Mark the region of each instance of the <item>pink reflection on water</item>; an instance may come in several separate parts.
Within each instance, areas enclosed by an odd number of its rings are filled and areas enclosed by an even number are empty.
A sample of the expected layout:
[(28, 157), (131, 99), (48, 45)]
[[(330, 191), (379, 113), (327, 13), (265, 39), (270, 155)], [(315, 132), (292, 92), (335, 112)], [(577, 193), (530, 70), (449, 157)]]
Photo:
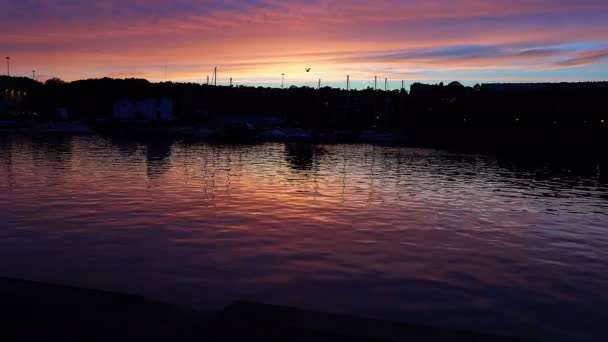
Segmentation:
[(0, 274), (46, 281), (139, 293), (161, 300), (198, 307), (222, 306), (235, 299), (249, 299), (316, 309), (409, 320), (437, 316), (447, 325), (479, 324), (508, 330), (525, 324), (540, 325), (536, 307), (547, 317), (540, 319), (549, 333), (577, 327), (562, 326), (551, 319), (554, 306), (571, 309), (572, 318), (607, 300), (602, 290), (608, 283), (604, 261), (607, 256), (605, 187), (591, 186), (592, 180), (582, 176), (574, 186), (566, 178), (546, 182), (501, 165), (492, 157), (457, 155), (430, 150), (369, 146), (294, 146), (279, 144), (232, 146), (163, 142), (118, 144), (92, 136), (49, 141), (17, 138), (2, 146), (0, 180), (0, 204), (4, 218), (0, 232), (0, 257), (15, 262), (0, 262)]

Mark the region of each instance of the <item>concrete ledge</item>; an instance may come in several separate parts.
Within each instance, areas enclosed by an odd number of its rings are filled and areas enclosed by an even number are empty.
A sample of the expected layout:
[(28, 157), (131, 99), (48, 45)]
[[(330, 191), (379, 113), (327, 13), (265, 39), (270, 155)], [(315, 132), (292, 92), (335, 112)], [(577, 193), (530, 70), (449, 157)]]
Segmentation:
[(140, 296), (48, 284), (0, 277), (0, 314), (3, 336), (15, 336), (13, 340), (38, 339), (120, 341), (128, 340), (213, 341), (384, 341), (481, 341), (514, 342), (518, 339), (413, 325), (296, 309), (292, 308), (247, 302), (237, 302), (214, 314), (199, 312), (161, 303), (151, 302)]

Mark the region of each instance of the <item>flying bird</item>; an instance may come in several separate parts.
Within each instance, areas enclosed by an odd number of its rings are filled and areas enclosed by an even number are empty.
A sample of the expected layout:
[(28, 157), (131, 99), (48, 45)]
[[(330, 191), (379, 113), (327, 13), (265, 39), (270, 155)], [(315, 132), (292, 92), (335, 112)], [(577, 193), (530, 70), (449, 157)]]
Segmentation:
[(305, 68), (306, 72), (310, 72), (311, 68)]

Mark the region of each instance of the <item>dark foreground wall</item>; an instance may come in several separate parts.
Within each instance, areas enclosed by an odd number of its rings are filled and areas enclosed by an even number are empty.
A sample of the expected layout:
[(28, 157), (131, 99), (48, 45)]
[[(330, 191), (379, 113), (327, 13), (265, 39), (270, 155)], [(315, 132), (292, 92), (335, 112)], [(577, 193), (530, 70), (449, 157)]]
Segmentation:
[(150, 340), (177, 341), (404, 341), (520, 341), (511, 338), (418, 326), (315, 312), (283, 307), (244, 302), (237, 302), (218, 312), (208, 314), (148, 301), (141, 297), (109, 292), (68, 287), (4, 278), (0, 278), (0, 314), (2, 318), (3, 336), (16, 340), (31, 340), (133, 341)]

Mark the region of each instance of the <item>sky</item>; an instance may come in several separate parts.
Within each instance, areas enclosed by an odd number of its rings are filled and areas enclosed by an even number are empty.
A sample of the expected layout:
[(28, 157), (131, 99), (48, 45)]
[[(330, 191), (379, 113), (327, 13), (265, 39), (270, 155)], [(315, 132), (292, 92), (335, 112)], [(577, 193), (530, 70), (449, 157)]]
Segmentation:
[(340, 1), (314, 0), (234, 0), (220, 1), (196, 0), (0, 0), (0, 54), (11, 57), (11, 75), (31, 77), (34, 69), (39, 80), (57, 77), (67, 80), (104, 77), (128, 78), (133, 77), (157, 81), (204, 82), (218, 66), (218, 84), (227, 84), (232, 76), (234, 84), (281, 86), (281, 74), (285, 74), (285, 85), (317, 85), (318, 79), (325, 85), (345, 87), (348, 74), (355, 89), (374, 85), (374, 76), (378, 76), (380, 88), (386, 79), (390, 88), (400, 88), (402, 79), (408, 85), (414, 82), (436, 83), (457, 80), (464, 83), (608, 80), (608, 0), (362, 0)]

